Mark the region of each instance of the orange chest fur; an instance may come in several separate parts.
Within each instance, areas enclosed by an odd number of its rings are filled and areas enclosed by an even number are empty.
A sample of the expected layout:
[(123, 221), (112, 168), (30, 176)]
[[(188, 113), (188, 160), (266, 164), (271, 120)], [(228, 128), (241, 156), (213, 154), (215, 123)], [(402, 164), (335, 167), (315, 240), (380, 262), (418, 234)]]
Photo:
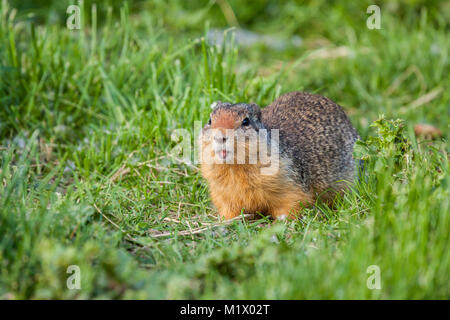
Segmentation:
[(233, 210), (240, 210), (244, 209), (245, 212), (253, 212), (257, 211), (263, 213), (271, 210), (273, 205), (280, 201), (286, 191), (287, 184), (280, 184), (283, 180), (278, 176), (269, 176), (261, 175), (257, 166), (245, 166), (240, 167), (236, 166), (232, 167), (225, 165), (212, 165), (210, 166), (202, 166), (202, 174), (209, 182), (210, 192), (214, 203), (219, 207), (227, 207)]

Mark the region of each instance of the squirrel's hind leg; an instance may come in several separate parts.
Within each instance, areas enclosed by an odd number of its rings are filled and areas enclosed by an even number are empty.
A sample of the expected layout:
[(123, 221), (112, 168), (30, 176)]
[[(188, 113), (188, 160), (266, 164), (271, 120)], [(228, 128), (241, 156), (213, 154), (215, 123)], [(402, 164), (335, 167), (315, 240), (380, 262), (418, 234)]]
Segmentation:
[(271, 215), (274, 219), (278, 220), (278, 219), (282, 220), (287, 219), (294, 219), (298, 218), (301, 214), (301, 210), (299, 206), (298, 208), (292, 207), (281, 207), (273, 210), (272, 209)]
[(275, 219), (295, 219), (301, 216), (302, 209), (307, 206), (308, 206), (312, 203), (312, 199), (304, 193), (299, 194), (297, 193), (291, 193), (284, 196), (280, 201), (276, 201), (272, 206), (272, 208), (270, 211), (271, 216)]

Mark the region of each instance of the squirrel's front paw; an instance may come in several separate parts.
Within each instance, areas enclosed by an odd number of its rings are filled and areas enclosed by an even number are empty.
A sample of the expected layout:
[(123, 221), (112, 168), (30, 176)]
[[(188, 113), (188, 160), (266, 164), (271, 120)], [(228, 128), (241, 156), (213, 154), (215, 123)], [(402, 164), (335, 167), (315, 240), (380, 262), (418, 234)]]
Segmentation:
[(238, 216), (239, 216), (240, 212), (226, 211), (221, 211), (220, 210), (219, 215), (222, 217), (227, 220), (234, 218)]

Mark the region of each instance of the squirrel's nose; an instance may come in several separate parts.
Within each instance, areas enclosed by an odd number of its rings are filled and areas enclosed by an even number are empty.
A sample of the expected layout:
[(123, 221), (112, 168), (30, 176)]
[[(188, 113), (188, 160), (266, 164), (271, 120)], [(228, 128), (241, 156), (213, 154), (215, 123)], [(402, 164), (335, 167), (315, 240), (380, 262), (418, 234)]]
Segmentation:
[(217, 143), (225, 143), (227, 141), (227, 137), (225, 136), (215, 136), (214, 139)]

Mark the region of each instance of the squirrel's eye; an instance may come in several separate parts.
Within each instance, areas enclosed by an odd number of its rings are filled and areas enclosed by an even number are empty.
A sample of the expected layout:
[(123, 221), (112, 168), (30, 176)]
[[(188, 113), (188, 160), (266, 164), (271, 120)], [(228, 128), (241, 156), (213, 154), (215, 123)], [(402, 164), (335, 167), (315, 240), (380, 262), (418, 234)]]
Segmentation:
[(242, 125), (244, 126), (248, 126), (250, 123), (250, 121), (248, 117), (246, 118), (242, 121)]
[(211, 118), (209, 118), (208, 123), (208, 125), (211, 125)]

